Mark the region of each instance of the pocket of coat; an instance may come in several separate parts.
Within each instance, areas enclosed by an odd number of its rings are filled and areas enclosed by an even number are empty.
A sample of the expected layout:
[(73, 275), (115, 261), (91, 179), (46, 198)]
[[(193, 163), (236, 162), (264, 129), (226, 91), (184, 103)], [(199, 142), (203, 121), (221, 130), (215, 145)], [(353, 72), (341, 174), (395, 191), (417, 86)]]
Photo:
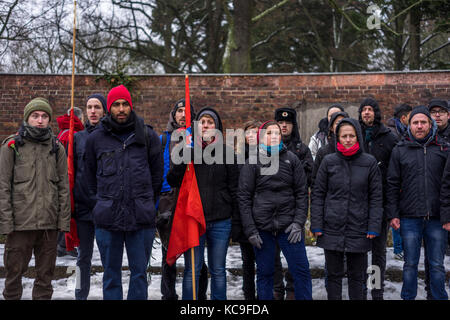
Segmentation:
[(32, 176), (31, 167), (30, 165), (16, 165), (14, 168), (14, 183), (17, 184), (25, 182), (30, 180)]
[(109, 200), (98, 200), (93, 210), (93, 215), (95, 224), (104, 225), (111, 225), (113, 221), (113, 216), (112, 218), (113, 213), (112, 210), (113, 200), (111, 199)]
[(139, 224), (150, 225), (148, 224), (154, 225), (156, 222), (156, 213), (155, 206), (154, 202), (152, 198), (136, 198), (135, 201), (135, 211), (136, 223)]
[(105, 152), (100, 156), (101, 170), (101, 175), (104, 176), (108, 176), (113, 175), (117, 172), (117, 168), (116, 163), (114, 156), (114, 151), (110, 152)]

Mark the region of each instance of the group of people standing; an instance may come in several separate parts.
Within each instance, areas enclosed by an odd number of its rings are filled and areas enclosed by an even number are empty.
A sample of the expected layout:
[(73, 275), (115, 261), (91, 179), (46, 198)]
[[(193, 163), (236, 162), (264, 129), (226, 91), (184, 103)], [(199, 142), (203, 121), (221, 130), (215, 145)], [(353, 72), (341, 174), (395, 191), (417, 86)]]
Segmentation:
[[(273, 119), (263, 122), (253, 118), (244, 124), (245, 146), (237, 151), (222, 142), (223, 125), (218, 111), (210, 106), (195, 112), (191, 103), (190, 111), (198, 132), (192, 139), (202, 154), (218, 152), (223, 159), (216, 158), (213, 163), (193, 162), (206, 224), (206, 232), (199, 239), (200, 245), (184, 253), (183, 300), (193, 299), (193, 282), (199, 299), (206, 299), (209, 272), (211, 299), (226, 300), (226, 257), (230, 239), (240, 244), (243, 264), (243, 289), (245, 300), (282, 298), (312, 300), (312, 283), (305, 243), (305, 226), (310, 218), (310, 230), (317, 238), (317, 245), (325, 251), (326, 286), (329, 299), (342, 299), (342, 279), (347, 273), (350, 299), (367, 299), (368, 252), (372, 251), (372, 264), (380, 267), (381, 287), (371, 289), (372, 299), (383, 299), (383, 286), (386, 263), (386, 245), (389, 226), (400, 232), (405, 260), (401, 298), (414, 300), (417, 290), (417, 270), (421, 246), (424, 241), (429, 295), (433, 299), (446, 299), (444, 258), (450, 227), (450, 179), (448, 105), (445, 100), (432, 100), (428, 107), (420, 106), (410, 110), (404, 106), (391, 123), (393, 130), (381, 123), (381, 110), (376, 100), (367, 97), (359, 107), (359, 119), (352, 119), (338, 103), (330, 107), (308, 146), (300, 140), (296, 110), (291, 108), (276, 108)], [(91, 260), (96, 239), (103, 267), (103, 299), (123, 300), (121, 275), (123, 251), (125, 245), (130, 269), (129, 299), (147, 299), (147, 269), (156, 230), (161, 240), (162, 256), (161, 292), (163, 301), (178, 299), (175, 288), (176, 266), (167, 264), (166, 257), (178, 194), (187, 164), (173, 162), (173, 150), (180, 142), (173, 133), (185, 130), (185, 99), (178, 100), (170, 111), (166, 130), (160, 136), (134, 112), (130, 93), (123, 85), (112, 89), (106, 98), (99, 94), (88, 96), (86, 103), (86, 121), (74, 137), (74, 206), (71, 207), (65, 147), (52, 133), (49, 124), (53, 115), (49, 102), (42, 98), (33, 99), (25, 108), (23, 121), (18, 132), (3, 142), (0, 154), (0, 234), (7, 234), (4, 257), (6, 274), (4, 299), (20, 299), (22, 294), (21, 279), (34, 252), (36, 260), (36, 276), (32, 299), (51, 299), (53, 290), (51, 284), (57, 254), (65, 249), (57, 245), (59, 232), (71, 232), (71, 217), (75, 221), (79, 244), (77, 257), (80, 279), (74, 298), (82, 300), (89, 296)], [(245, 164), (227, 163), (226, 154), (244, 153)], [(289, 272), (283, 273), (280, 252), (287, 260)], [(278, 169), (271, 173), (270, 160), (277, 157)], [(195, 282), (191, 278), (195, 266)], [(192, 267), (192, 252), (196, 258)]]

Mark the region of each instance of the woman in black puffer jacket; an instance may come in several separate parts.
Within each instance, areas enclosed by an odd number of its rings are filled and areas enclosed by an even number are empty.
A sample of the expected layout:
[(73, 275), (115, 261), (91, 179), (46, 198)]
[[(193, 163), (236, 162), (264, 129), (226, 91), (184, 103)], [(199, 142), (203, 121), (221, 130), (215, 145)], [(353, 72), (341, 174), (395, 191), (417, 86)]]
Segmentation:
[(312, 194), (311, 213), (311, 231), (318, 237), (317, 245), (325, 249), (325, 256), (328, 278), (328, 300), (342, 299), (342, 279), (344, 275), (344, 253), (347, 259), (347, 271), (349, 286), (349, 298), (363, 300), (365, 274), (367, 267), (367, 253), (371, 248), (371, 239), (380, 234), (381, 222), (383, 213), (382, 200), (382, 189), (381, 174), (378, 168), (376, 159), (371, 155), (364, 152), (360, 125), (356, 119), (344, 118), (338, 124), (336, 130), (336, 152), (325, 156), (317, 173)]
[(306, 186), (306, 176), (302, 164), (296, 155), (286, 149), (281, 140), (281, 130), (276, 121), (268, 121), (261, 126), (258, 133), (259, 145), (258, 160), (256, 164), (246, 163), (241, 170), (238, 195), (240, 213), (245, 235), (254, 247), (257, 266), (257, 293), (260, 300), (273, 300), (273, 280), (276, 243), (278, 243), (288, 262), (289, 269), (294, 278), (295, 294), (296, 299), (312, 299), (312, 288), (310, 272), (304, 242), (302, 235), (308, 209), (308, 198)]

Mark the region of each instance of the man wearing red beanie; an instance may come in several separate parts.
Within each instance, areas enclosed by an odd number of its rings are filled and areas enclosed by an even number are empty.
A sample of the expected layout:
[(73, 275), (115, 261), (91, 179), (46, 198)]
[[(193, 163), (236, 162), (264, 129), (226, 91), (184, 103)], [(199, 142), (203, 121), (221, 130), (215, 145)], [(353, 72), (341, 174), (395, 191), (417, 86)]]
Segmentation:
[(131, 95), (124, 85), (112, 88), (107, 97), (107, 106), (108, 114), (103, 118), (98, 126), (87, 138), (85, 156), (86, 177), (89, 192), (96, 195), (96, 202), (92, 212), (95, 226), (95, 235), (104, 269), (103, 284), (103, 299), (108, 300), (122, 300), (123, 296), (121, 275), (123, 251), (125, 245), (131, 274), (127, 299), (133, 300), (146, 300), (148, 284), (146, 272), (155, 233), (156, 219), (155, 201), (161, 187), (163, 172), (163, 162), (160, 139), (150, 126), (145, 125), (143, 119), (137, 116), (132, 107)]

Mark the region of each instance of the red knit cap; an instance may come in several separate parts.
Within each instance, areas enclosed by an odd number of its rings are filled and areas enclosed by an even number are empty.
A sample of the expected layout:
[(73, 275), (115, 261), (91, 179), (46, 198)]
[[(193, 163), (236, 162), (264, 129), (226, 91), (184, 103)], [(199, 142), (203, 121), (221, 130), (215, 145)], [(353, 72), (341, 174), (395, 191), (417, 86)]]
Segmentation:
[(123, 85), (119, 85), (119, 86), (112, 88), (108, 94), (107, 99), (107, 109), (109, 113), (110, 111), (111, 105), (116, 101), (119, 99), (123, 99), (127, 101), (132, 109), (132, 105), (131, 96), (129, 92), (125, 86)]

